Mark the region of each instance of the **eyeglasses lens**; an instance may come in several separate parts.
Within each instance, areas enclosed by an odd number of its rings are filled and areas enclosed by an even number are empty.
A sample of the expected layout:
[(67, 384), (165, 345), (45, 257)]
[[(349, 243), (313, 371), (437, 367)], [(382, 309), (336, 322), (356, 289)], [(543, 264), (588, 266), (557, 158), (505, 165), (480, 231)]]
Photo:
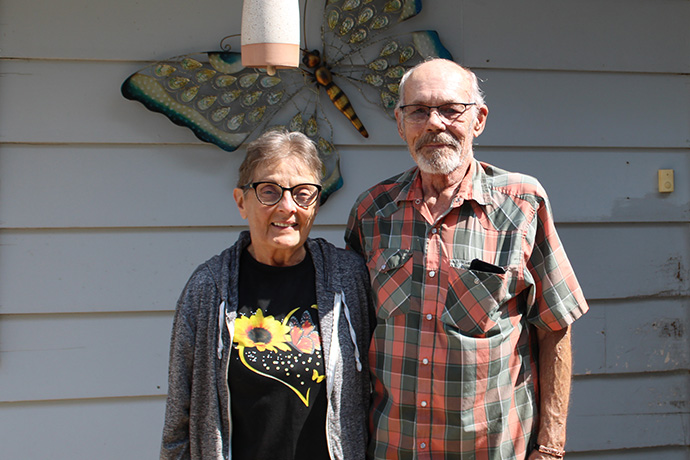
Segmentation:
[(256, 195), (260, 202), (266, 205), (274, 205), (281, 200), (283, 191), (279, 186), (275, 184), (263, 183), (255, 187)]

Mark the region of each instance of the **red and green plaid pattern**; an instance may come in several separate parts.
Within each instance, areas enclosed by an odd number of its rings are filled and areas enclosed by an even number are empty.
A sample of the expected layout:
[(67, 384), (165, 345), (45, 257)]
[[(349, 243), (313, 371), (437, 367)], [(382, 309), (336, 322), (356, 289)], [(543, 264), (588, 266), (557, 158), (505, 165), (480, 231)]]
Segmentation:
[[(534, 178), (501, 170), (475, 161), (450, 210), (436, 222), (431, 222), (423, 200), (420, 179), (416, 168), (376, 185), (359, 197), (350, 216), (345, 238), (348, 247), (366, 256), (377, 306), (378, 325), (371, 343), (370, 356), (375, 388), (371, 419), (373, 438), (369, 454), (376, 459), (524, 459), (537, 423), (538, 396), (536, 336), (533, 327), (554, 331), (566, 327), (589, 309), (557, 235), (545, 192)], [(505, 269), (503, 274), (468, 269), (474, 258)]]

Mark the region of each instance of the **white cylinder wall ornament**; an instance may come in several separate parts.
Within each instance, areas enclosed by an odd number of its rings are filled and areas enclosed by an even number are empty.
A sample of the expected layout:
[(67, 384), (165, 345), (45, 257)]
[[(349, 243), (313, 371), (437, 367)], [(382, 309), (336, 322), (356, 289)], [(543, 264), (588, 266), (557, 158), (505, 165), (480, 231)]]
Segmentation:
[(275, 68), (298, 67), (300, 62), (300, 27), (299, 0), (244, 0), (242, 16), (241, 41), (241, 48), (242, 64), (246, 67), (266, 67), (270, 73)]

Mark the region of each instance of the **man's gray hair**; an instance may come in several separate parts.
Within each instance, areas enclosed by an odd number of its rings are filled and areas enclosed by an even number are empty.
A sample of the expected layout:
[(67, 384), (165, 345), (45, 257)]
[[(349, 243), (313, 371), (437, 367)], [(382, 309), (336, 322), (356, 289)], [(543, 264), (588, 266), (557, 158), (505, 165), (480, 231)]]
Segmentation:
[[(474, 102), (478, 106), (484, 105), (484, 94), (479, 85), (479, 78), (469, 69), (449, 60), (440, 58), (431, 58), (410, 68), (402, 77), (399, 83), (399, 98), (395, 108), (397, 111), (404, 103), (404, 88), (406, 81), (413, 72), (420, 66), (429, 62), (438, 61), (443, 61), (454, 64), (460, 69), (466, 72), (470, 76), (473, 101), (467, 101), (470, 102)], [(456, 101), (459, 102), (466, 102), (464, 101)]]

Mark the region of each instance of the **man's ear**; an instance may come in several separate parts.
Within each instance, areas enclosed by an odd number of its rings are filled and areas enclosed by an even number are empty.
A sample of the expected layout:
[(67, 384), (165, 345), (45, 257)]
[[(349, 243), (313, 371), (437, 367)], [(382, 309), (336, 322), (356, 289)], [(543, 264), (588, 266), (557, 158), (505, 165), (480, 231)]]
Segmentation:
[(472, 127), (472, 131), (475, 138), (479, 136), (483, 131), (485, 127), (488, 114), (488, 107), (485, 105), (483, 105), (478, 108), (478, 113), (475, 119)]
[(402, 117), (402, 112), (401, 110), (396, 108), (394, 112), (394, 113), (396, 120), (399, 136), (404, 140), (405, 140), (404, 131), (404, 127)]
[(247, 219), (247, 211), (245, 207), (245, 195), (243, 190), (239, 188), (235, 188), (233, 192), (233, 197), (235, 201), (241, 216), (243, 219)]

